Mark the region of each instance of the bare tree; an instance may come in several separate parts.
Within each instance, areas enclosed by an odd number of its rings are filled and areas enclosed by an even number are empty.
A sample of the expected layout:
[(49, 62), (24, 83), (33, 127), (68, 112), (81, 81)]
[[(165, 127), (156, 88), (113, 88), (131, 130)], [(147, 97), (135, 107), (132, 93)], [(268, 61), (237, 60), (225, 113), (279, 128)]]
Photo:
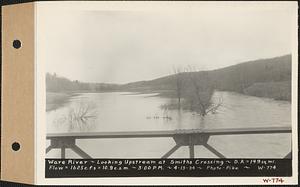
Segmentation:
[(92, 126), (95, 121), (97, 114), (95, 105), (91, 103), (86, 103), (80, 102), (75, 106), (70, 108), (68, 112), (67, 118), (69, 127), (69, 130), (76, 130), (80, 129), (81, 131), (86, 130)]
[(184, 84), (183, 79), (183, 70), (182, 68), (173, 66), (173, 72), (175, 76), (175, 84), (176, 94), (178, 101), (178, 108), (180, 108), (182, 95), (183, 95), (183, 88)]
[(219, 99), (218, 103), (215, 103), (212, 99), (215, 90), (215, 86), (211, 80), (209, 76), (208, 72), (202, 71), (204, 72), (199, 72), (195, 71), (195, 68), (189, 67), (189, 76), (190, 80), (189, 91), (187, 95), (187, 99), (190, 101), (192, 109), (194, 110), (202, 116), (206, 115), (210, 112), (214, 113), (220, 107), (222, 103), (222, 99)]

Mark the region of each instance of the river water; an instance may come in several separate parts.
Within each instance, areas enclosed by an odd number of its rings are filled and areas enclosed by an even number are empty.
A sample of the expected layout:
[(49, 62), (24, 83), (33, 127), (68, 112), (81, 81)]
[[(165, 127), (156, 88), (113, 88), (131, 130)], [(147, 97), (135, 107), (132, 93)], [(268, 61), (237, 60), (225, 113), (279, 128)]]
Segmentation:
[[(222, 98), (222, 106), (218, 108), (216, 113), (202, 117), (190, 111), (182, 110), (170, 110), (160, 107), (173, 99), (160, 97), (155, 94), (137, 94), (125, 92), (114, 92), (112, 93), (86, 93), (80, 94), (71, 98), (69, 103), (58, 109), (47, 112), (47, 133), (90, 132), (131, 131), (174, 130), (178, 129), (225, 128), (273, 127), (278, 126), (291, 126), (291, 106), (290, 102), (282, 101), (277, 101), (266, 98), (261, 98), (229, 92), (216, 92), (214, 98), (218, 99)], [(290, 134), (267, 134), (265, 135), (237, 135), (215, 136), (210, 137), (208, 143), (228, 158), (282, 158), (291, 150), (291, 138)], [(77, 140), (77, 145), (94, 158), (159, 158), (174, 146), (176, 142), (171, 138), (137, 138), (135, 139), (107, 139)], [(195, 157), (202, 158), (215, 158), (217, 157), (202, 146), (195, 146)], [(189, 154), (188, 147), (180, 147), (171, 157), (177, 158), (188, 158)], [(84, 113), (86, 117), (84, 121), (73, 123), (75, 122), (70, 120), (74, 114), (79, 115)], [(60, 150), (52, 150), (47, 154), (47, 158), (56, 158), (60, 157)], [(80, 158), (70, 150), (66, 150), (67, 158)]]

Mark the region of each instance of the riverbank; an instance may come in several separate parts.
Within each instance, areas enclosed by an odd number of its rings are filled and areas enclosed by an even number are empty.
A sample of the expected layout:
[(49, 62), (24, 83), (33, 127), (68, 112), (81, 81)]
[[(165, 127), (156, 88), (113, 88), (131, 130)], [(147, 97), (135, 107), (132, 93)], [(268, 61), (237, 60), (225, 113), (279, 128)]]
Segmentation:
[(289, 81), (284, 81), (280, 82), (269, 82), (255, 83), (244, 90), (244, 94), (258, 97), (262, 97), (271, 98), (277, 100), (291, 101), (291, 82)]
[[(282, 81), (280, 82), (269, 82), (255, 83), (248, 87), (243, 90), (243, 92), (236, 92), (238, 93), (251, 96), (267, 98), (274, 99), (274, 100), (291, 101), (291, 82), (289, 81)], [(140, 90), (134, 90), (135, 94), (150, 94), (157, 93), (155, 97), (160, 96), (158, 97), (171, 98), (177, 98), (177, 96), (175, 90), (151, 90), (153, 91), (145, 90), (146, 91)], [(221, 91), (227, 91), (232, 92), (234, 91), (226, 90), (218, 90)], [(149, 96), (149, 97), (153, 97), (155, 96)]]
[(46, 112), (53, 110), (55, 110), (60, 107), (64, 105), (69, 102), (69, 99), (74, 96), (79, 95), (76, 93), (71, 93), (53, 92), (47, 92), (46, 95)]

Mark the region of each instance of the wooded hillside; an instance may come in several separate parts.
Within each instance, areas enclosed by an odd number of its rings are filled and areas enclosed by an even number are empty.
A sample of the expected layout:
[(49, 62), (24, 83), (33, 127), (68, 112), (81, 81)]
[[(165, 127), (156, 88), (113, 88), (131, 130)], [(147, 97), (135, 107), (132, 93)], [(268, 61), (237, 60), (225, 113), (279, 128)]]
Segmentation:
[[(263, 97), (267, 97), (285, 100), (290, 100), (291, 96), (291, 55), (282, 56), (268, 59), (263, 59), (241, 63), (239, 64), (219, 69), (208, 71), (199, 71), (195, 72), (187, 71), (180, 73), (186, 88), (188, 88), (190, 83), (189, 78), (193, 75), (198, 76), (198, 81), (202, 80), (204, 75), (209, 77), (209, 82), (206, 83), (214, 85), (215, 89), (225, 91), (232, 91), (256, 96)], [(54, 92), (92, 91), (94, 92), (115, 91), (153, 91), (174, 90), (176, 86), (176, 75), (171, 75), (148, 81), (140, 81), (122, 85), (99, 83), (84, 83), (77, 81), (72, 81), (54, 74), (47, 73), (46, 80), (47, 91)]]

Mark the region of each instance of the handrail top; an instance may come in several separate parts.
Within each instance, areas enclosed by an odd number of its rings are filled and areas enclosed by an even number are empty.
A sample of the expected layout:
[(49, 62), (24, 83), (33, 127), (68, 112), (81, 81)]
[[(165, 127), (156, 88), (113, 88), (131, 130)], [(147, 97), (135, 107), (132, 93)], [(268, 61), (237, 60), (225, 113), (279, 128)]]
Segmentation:
[(62, 133), (50, 133), (46, 135), (47, 139), (62, 138), (88, 139), (103, 138), (139, 138), (146, 137), (144, 138), (151, 137), (171, 137), (176, 135), (193, 134), (221, 135), (228, 135), (251, 134), (258, 134), (281, 133), (291, 133), (292, 129), (291, 126), (280, 126), (278, 127), (262, 127), (240, 128), (231, 128), (209, 129), (183, 129), (173, 130), (151, 131), (133, 131), (99, 132), (84, 132)]

